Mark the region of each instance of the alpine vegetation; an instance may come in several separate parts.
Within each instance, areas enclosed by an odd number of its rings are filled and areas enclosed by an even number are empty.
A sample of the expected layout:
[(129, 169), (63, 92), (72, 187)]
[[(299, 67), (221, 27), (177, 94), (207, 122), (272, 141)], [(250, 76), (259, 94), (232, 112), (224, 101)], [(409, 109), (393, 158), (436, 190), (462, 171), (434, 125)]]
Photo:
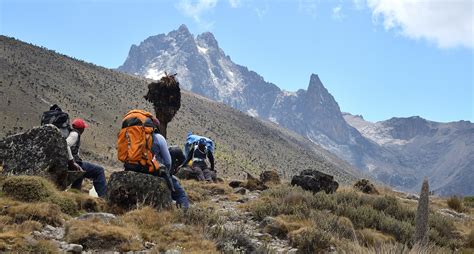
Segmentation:
[(423, 245), (428, 242), (428, 227), (429, 205), (429, 185), (428, 180), (426, 177), (423, 182), (420, 194), (420, 198), (418, 204), (415, 223), (415, 231), (414, 240), (415, 244), (419, 244)]

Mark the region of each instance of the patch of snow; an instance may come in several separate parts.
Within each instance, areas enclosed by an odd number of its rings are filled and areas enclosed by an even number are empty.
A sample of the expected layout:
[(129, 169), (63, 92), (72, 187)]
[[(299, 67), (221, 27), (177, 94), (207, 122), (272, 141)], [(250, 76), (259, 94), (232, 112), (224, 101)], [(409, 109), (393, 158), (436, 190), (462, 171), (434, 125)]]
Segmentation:
[(198, 51), (203, 54), (207, 54), (208, 50), (207, 48), (201, 47), (198, 45), (197, 44)]
[(146, 71), (145, 76), (145, 77), (150, 79), (157, 80), (161, 79), (164, 75), (165, 77), (165, 72), (163, 71), (159, 71), (155, 68), (150, 68)]
[(257, 111), (258, 110), (253, 109), (249, 109), (248, 111), (247, 109), (247, 114), (253, 117), (257, 118), (259, 115)]
[(276, 124), (279, 124), (276, 118), (274, 117), (269, 117), (268, 120)]
[(292, 92), (284, 90), (282, 90), (282, 94), (285, 96), (297, 96), (296, 92)]

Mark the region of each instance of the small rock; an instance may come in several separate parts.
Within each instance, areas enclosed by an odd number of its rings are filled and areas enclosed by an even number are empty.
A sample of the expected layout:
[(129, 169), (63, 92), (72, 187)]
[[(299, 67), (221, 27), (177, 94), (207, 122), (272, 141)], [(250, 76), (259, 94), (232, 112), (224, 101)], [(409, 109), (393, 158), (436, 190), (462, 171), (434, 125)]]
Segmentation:
[(362, 180), (358, 180), (354, 185), (354, 189), (355, 188), (367, 194), (379, 194), (378, 190), (375, 187), (369, 180), (365, 179), (360, 179)]
[(406, 199), (413, 200), (419, 200), (419, 196), (415, 194), (410, 194), (412, 193), (406, 195)]
[(291, 249), (287, 251), (289, 252), (286, 253), (290, 254), (294, 254), (298, 253), (298, 249), (294, 248)]
[(234, 189), (234, 193), (237, 194), (245, 195), (247, 191), (245, 188), (241, 187), (238, 187)]
[(179, 254), (183, 253), (179, 250), (173, 249), (169, 250), (168, 250), (164, 253), (167, 254)]
[(274, 217), (268, 216), (264, 218), (260, 223), (260, 227), (262, 227), (262, 228), (268, 225), (273, 224), (277, 221), (276, 220)]
[(75, 219), (80, 220), (84, 220), (97, 219), (101, 221), (106, 223), (110, 223), (112, 221), (117, 219), (117, 218), (114, 214), (99, 212), (97, 213), (87, 213), (80, 216)]
[(298, 175), (293, 176), (291, 183), (291, 185), (296, 185), (301, 187), (305, 190), (312, 191), (314, 194), (320, 191), (324, 191), (329, 194), (335, 192), (340, 185), (334, 180), (333, 176), (326, 174), (316, 170), (304, 170)]
[(272, 184), (280, 184), (281, 182), (280, 178), (277, 172), (275, 171), (263, 171), (260, 175), (260, 181), (261, 181), (265, 184), (269, 183)]
[(230, 187), (235, 188), (242, 187), (244, 184), (244, 182), (239, 180), (232, 180), (234, 181), (230, 181), (229, 184)]
[(245, 203), (249, 201), (249, 199), (245, 197), (241, 198), (236, 201), (239, 203)]
[(264, 183), (247, 172), (247, 181), (245, 185), (245, 186), (248, 190), (253, 191), (259, 190), (260, 191), (268, 189), (268, 188)]
[(182, 230), (186, 228), (186, 225), (181, 223), (175, 223), (177, 224), (172, 224), (170, 227), (171, 229), (176, 230)]
[(145, 248), (149, 249), (153, 248), (156, 244), (151, 242), (145, 242), (144, 247), (145, 245)]
[(83, 246), (78, 244), (69, 244), (68, 244), (66, 249), (65, 247), (65, 252), (77, 253), (81, 253), (83, 249)]
[(472, 217), (463, 213), (459, 213), (453, 210), (444, 208), (445, 209), (439, 209), (438, 212), (439, 213), (446, 216), (453, 218), (464, 220), (470, 220), (471, 218)]

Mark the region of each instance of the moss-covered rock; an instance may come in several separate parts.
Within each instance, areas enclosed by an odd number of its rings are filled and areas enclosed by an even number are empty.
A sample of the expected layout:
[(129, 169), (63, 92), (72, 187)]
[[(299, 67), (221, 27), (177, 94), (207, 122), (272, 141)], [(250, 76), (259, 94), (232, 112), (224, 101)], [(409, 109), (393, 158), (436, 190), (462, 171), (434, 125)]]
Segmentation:
[(33, 202), (44, 201), (53, 196), (55, 192), (55, 188), (53, 184), (46, 179), (42, 177), (34, 176), (12, 176), (4, 180), (3, 187), (3, 193), (7, 196), (20, 201)]

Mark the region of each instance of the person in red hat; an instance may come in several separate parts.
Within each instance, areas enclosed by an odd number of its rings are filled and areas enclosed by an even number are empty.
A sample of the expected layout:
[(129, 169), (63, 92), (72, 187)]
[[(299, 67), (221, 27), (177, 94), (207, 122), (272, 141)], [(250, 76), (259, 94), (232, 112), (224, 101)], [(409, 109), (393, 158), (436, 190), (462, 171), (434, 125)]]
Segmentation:
[(99, 197), (104, 197), (106, 193), (106, 180), (104, 172), (104, 168), (98, 165), (88, 162), (83, 161), (79, 154), (79, 150), (81, 142), (81, 136), (84, 131), (88, 126), (83, 119), (77, 118), (72, 121), (72, 129), (68, 136), (66, 140), (67, 144), (68, 154), (68, 164), (69, 170), (73, 170), (86, 171), (83, 177), (78, 179), (72, 183), (71, 188), (81, 189), (82, 183), (84, 177), (92, 180), (95, 189)]

